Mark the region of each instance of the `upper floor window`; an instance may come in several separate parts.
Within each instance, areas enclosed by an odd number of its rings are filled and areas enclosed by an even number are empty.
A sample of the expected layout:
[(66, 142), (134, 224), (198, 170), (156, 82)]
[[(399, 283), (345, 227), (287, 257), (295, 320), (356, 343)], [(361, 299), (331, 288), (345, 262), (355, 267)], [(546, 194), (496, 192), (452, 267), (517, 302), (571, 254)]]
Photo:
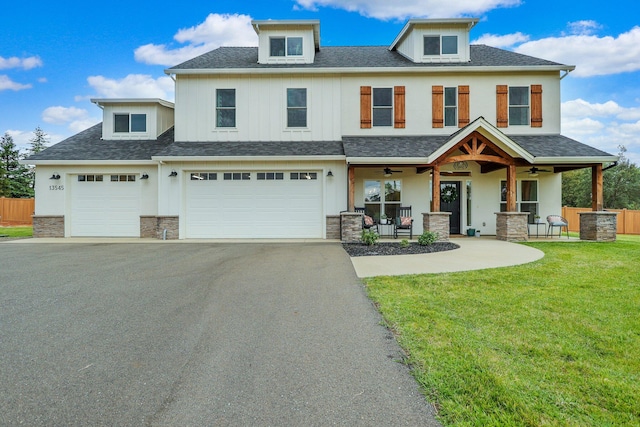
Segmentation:
[(270, 40), (270, 56), (274, 57), (295, 56), (301, 56), (303, 53), (303, 41), (302, 37), (271, 37)]
[(392, 88), (372, 88), (373, 100), (372, 109), (373, 107), (372, 122), (373, 126), (393, 126), (393, 93)]
[(144, 132), (146, 132), (146, 114), (114, 114), (114, 133)]
[(307, 127), (307, 88), (287, 88), (287, 127)]
[(428, 35), (430, 36), (424, 36), (423, 53), (425, 56), (452, 55), (458, 54), (458, 37), (454, 35), (452, 36)]
[(235, 89), (216, 89), (216, 127), (230, 127), (232, 128), (236, 126), (236, 102)]
[(458, 108), (457, 103), (457, 87), (444, 87), (444, 126), (458, 126), (457, 113)]
[(509, 125), (529, 125), (529, 87), (509, 87)]

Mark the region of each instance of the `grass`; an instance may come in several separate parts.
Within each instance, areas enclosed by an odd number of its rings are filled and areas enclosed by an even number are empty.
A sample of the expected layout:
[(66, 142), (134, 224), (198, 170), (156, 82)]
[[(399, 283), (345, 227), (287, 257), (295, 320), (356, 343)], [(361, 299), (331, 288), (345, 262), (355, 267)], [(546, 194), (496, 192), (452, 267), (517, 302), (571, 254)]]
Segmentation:
[(29, 226), (18, 226), (14, 227), (0, 227), (0, 236), (7, 236), (11, 238), (24, 237), (32, 237), (33, 233), (33, 227)]
[(446, 274), (372, 278), (365, 280), (370, 296), (378, 305), (389, 326), (395, 330), (426, 396), (435, 406), (441, 421), (445, 426), (585, 426), (640, 425), (640, 280), (637, 263), (640, 258), (640, 236), (620, 236), (615, 243), (528, 243), (546, 253), (544, 258), (531, 264), (506, 268)]

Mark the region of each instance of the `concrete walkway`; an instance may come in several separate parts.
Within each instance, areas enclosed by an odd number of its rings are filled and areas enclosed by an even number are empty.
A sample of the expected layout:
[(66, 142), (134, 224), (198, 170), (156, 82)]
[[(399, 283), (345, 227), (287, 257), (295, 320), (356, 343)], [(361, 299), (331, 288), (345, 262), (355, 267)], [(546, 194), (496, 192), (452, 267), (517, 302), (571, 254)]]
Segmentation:
[(461, 248), (451, 251), (425, 254), (411, 255), (379, 256), (352, 257), (351, 260), (358, 277), (363, 278), (384, 275), (393, 275), (439, 273), (474, 270), (509, 266), (523, 264), (535, 261), (543, 257), (544, 253), (540, 250), (519, 244), (496, 240), (494, 236), (485, 238), (461, 238), (451, 239), (451, 242), (458, 244)]

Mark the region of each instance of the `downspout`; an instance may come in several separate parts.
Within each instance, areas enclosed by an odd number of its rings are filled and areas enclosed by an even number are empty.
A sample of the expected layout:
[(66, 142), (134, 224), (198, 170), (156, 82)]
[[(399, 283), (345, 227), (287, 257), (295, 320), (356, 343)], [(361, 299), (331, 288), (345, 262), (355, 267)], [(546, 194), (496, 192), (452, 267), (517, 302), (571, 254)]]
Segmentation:
[(564, 74), (560, 76), (560, 80), (564, 79), (565, 77), (569, 75), (569, 73), (573, 70), (563, 70), (565, 72)]
[(614, 161), (613, 163), (604, 168), (603, 167), (603, 172), (617, 166), (618, 165), (618, 161)]

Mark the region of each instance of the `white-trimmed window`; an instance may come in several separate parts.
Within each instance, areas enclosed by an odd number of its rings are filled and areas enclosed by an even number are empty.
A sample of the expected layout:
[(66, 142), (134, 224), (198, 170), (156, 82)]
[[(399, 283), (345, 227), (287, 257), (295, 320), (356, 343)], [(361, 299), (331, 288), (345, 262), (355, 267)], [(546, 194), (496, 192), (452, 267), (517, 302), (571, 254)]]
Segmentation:
[(111, 175), (110, 177), (110, 181), (113, 182), (135, 182), (136, 180), (136, 175)]
[(393, 126), (393, 88), (372, 88), (372, 126)]
[(146, 122), (146, 114), (138, 114), (118, 113), (114, 113), (114, 133), (121, 133), (146, 132), (147, 125)]
[[(535, 223), (535, 216), (540, 214), (539, 203), (538, 180), (517, 180), (516, 197), (516, 209), (520, 212), (528, 212), (528, 223)], [(507, 183), (504, 179), (500, 184), (501, 195), (500, 212), (506, 212), (507, 196)]]
[(509, 125), (529, 125), (529, 110), (530, 106), (529, 101), (529, 87), (509, 87)]
[(303, 55), (303, 37), (270, 37), (270, 56), (273, 57), (299, 56)]
[(282, 172), (258, 172), (257, 175), (257, 180), (261, 181), (278, 180), (284, 180), (284, 173)]
[(307, 127), (307, 88), (287, 88), (287, 127), (292, 128), (303, 128)]
[(103, 182), (103, 175), (87, 174), (80, 174), (82, 175), (78, 175), (78, 182)]
[(317, 180), (319, 175), (315, 172), (291, 172), (290, 175), (290, 180)]
[(402, 180), (364, 180), (364, 196), (365, 214), (372, 217), (378, 221), (383, 213), (389, 218), (395, 218), (397, 215), (397, 210), (402, 201)]
[(195, 181), (216, 180), (217, 180), (217, 173), (201, 172), (194, 172), (190, 173), (190, 180)]
[(250, 180), (251, 178), (251, 173), (247, 172), (226, 172), (224, 173), (223, 174), (223, 179), (227, 181), (230, 180), (238, 181), (239, 180)]
[(458, 54), (458, 36), (454, 35), (425, 35), (423, 41), (423, 56), (454, 55)]
[(444, 126), (458, 126), (458, 108), (457, 101), (458, 103), (457, 87), (444, 87)]
[(221, 128), (236, 128), (236, 96), (235, 89), (216, 89), (216, 127)]

